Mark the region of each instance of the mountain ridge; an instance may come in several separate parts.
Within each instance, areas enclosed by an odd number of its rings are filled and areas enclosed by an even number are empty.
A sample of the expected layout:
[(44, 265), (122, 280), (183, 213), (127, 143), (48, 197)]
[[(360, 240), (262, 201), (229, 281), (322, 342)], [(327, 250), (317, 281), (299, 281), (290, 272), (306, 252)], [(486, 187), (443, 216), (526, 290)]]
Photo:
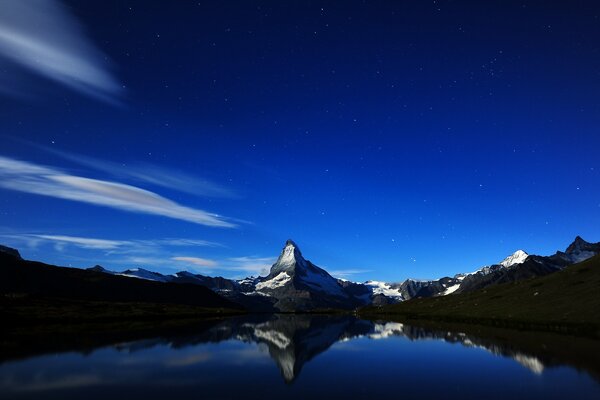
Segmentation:
[[(430, 280), (407, 279), (403, 282), (395, 283), (375, 281), (353, 282), (336, 278), (304, 257), (298, 245), (292, 240), (288, 239), (267, 276), (246, 278), (237, 280), (220, 277), (211, 277), (182, 270), (169, 276), (141, 268), (132, 268), (120, 272), (110, 271), (98, 265), (87, 269), (91, 272), (170, 284), (189, 284), (203, 286), (235, 303), (244, 305), (248, 309), (256, 311), (282, 311), (286, 312), (334, 309), (353, 309), (370, 305), (383, 305), (392, 304), (416, 298), (437, 297), (468, 292), (503, 283), (546, 275), (563, 269), (567, 266), (600, 253), (600, 243), (590, 243), (577, 236), (564, 252), (558, 251), (550, 256), (531, 255), (519, 249), (498, 263), (482, 267), (473, 272), (458, 274)], [(19, 259), (21, 254), (16, 250), (2, 245), (0, 252)]]

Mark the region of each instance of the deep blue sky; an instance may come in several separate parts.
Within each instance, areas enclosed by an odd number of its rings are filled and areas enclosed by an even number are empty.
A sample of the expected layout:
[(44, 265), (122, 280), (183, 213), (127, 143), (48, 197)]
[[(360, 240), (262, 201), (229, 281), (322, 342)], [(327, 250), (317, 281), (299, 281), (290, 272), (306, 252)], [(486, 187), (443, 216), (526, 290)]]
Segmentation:
[[(0, 24), (0, 62), (0, 158), (0, 242), (20, 248), (25, 257), (84, 268), (97, 263), (116, 270), (139, 266), (164, 272), (188, 268), (211, 275), (244, 276), (266, 268), (289, 237), (294, 239), (312, 262), (351, 280), (439, 277), (497, 262), (517, 249), (544, 255), (566, 247), (577, 234), (590, 241), (600, 241), (600, 3), (593, 1), (463, 1), (225, 2), (69, 1), (42, 13), (50, 21), (35, 23), (37, 3)], [(153, 211), (135, 209), (151, 195), (129, 198), (134, 186), (164, 197)], [(22, 49), (21, 37), (33, 38), (40, 47)], [(49, 55), (69, 55), (44, 64)], [(202, 221), (203, 212), (220, 214)], [(15, 57), (15, 46), (24, 53)]]

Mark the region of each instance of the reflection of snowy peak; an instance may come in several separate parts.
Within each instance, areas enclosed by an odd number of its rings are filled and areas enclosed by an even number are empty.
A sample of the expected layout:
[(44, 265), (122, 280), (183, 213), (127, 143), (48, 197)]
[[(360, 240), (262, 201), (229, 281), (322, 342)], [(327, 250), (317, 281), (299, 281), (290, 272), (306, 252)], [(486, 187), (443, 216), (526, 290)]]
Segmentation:
[(513, 344), (508, 344), (500, 340), (484, 339), (463, 333), (433, 330), (394, 322), (378, 322), (362, 320), (346, 315), (284, 314), (259, 314), (225, 319), (204, 331), (194, 335), (174, 339), (163, 338), (138, 342), (121, 344), (118, 350), (132, 352), (146, 349), (167, 342), (170, 346), (181, 348), (188, 343), (194, 345), (233, 340), (257, 344), (260, 351), (267, 353), (280, 370), (283, 380), (287, 383), (293, 382), (312, 359), (328, 350), (337, 343), (343, 343), (357, 339), (382, 340), (393, 338), (404, 338), (412, 341), (423, 340), (442, 340), (453, 344), (459, 343), (466, 347), (485, 350), (493, 354), (510, 358), (537, 374), (543, 371), (547, 362), (551, 365), (556, 361), (540, 359), (536, 353), (522, 351)]

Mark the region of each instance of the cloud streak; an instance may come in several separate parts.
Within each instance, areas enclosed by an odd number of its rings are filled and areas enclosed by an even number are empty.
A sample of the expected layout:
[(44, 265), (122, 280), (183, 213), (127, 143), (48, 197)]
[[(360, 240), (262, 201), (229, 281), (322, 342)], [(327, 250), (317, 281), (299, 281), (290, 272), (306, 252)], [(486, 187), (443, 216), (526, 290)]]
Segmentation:
[(214, 267), (218, 265), (216, 261), (198, 257), (180, 256), (176, 256), (178, 257), (173, 257), (172, 260), (188, 264), (192, 264), (193, 266), (200, 267)]
[(365, 273), (373, 271), (369, 269), (345, 269), (343, 270), (337, 270), (329, 271), (330, 275), (331, 275), (337, 278), (343, 278), (343, 279), (353, 275)]
[(57, 169), (0, 156), (0, 187), (12, 190), (70, 200), (113, 208), (138, 213), (157, 215), (213, 227), (226, 227), (231, 228), (237, 226), (221, 216), (202, 210), (181, 205), (150, 191), (133, 186), (109, 181), (81, 177), (67, 174)]
[(83, 258), (72, 255), (71, 259), (86, 263), (92, 260), (103, 265), (107, 264), (119, 269), (131, 266), (146, 268), (158, 268), (165, 272), (171, 273), (182, 269), (203, 274), (212, 274), (218, 272), (229, 278), (243, 278), (249, 275), (267, 275), (272, 265), (276, 262), (276, 257), (243, 256), (239, 257), (217, 257), (205, 258), (198, 249), (199, 247), (210, 248), (224, 248), (222, 244), (200, 239), (184, 238), (135, 239), (125, 240), (42, 233), (12, 233), (0, 234), (0, 240), (13, 244), (25, 243), (29, 248), (38, 248), (44, 245), (50, 245), (63, 254), (68, 247), (72, 247), (90, 251), (103, 252), (101, 256), (87, 256)]
[(161, 167), (147, 163), (129, 164), (112, 162), (78, 154), (74, 154), (49, 147), (32, 144), (31, 145), (42, 150), (78, 164), (92, 168), (96, 170), (106, 172), (118, 178), (129, 178), (139, 182), (143, 182), (162, 187), (199, 196), (223, 198), (234, 198), (238, 196), (233, 191), (205, 179), (199, 178), (181, 171), (169, 168)]
[(42, 239), (55, 242), (66, 244), (73, 244), (79, 247), (88, 249), (111, 250), (116, 249), (128, 243), (129, 242), (122, 241), (99, 239), (88, 238), (68, 236), (56, 235), (29, 235), (35, 239)]
[(117, 240), (64, 235), (59, 235), (28, 233), (14, 233), (12, 234), (2, 234), (0, 237), (25, 243), (30, 247), (36, 247), (41, 243), (47, 242), (55, 244), (66, 245), (72, 245), (76, 247), (87, 249), (107, 250), (111, 253), (117, 253), (121, 254), (132, 253), (138, 253), (151, 254), (154, 250), (163, 248), (164, 246), (185, 247), (224, 247), (218, 243), (200, 239), (180, 238), (149, 239), (143, 240)]
[(268, 275), (270, 268), (276, 261), (276, 257), (265, 257), (245, 256), (243, 257), (236, 257), (227, 259), (224, 263), (224, 269), (235, 271), (241, 271), (255, 275)]
[(0, 59), (7, 60), (31, 72), (67, 86), (74, 90), (99, 99), (114, 103), (122, 90), (121, 86), (107, 69), (106, 57), (87, 38), (77, 21), (62, 4), (54, 0), (1, 0), (0, 5)]

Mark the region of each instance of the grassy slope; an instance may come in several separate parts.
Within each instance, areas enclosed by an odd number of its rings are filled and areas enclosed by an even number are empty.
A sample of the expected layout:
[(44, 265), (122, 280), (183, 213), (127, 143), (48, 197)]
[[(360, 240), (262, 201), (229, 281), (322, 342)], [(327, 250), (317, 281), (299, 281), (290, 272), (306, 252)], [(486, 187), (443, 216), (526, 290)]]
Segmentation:
[(403, 316), (413, 318), (429, 319), (462, 322), (468, 322), (520, 327), (529, 324), (539, 327), (566, 326), (585, 328), (596, 336), (600, 330), (600, 254), (581, 263), (569, 266), (565, 270), (542, 277), (504, 284), (477, 291), (434, 298), (414, 299), (402, 303), (376, 308), (372, 307), (361, 310), (361, 314), (368, 316)]

